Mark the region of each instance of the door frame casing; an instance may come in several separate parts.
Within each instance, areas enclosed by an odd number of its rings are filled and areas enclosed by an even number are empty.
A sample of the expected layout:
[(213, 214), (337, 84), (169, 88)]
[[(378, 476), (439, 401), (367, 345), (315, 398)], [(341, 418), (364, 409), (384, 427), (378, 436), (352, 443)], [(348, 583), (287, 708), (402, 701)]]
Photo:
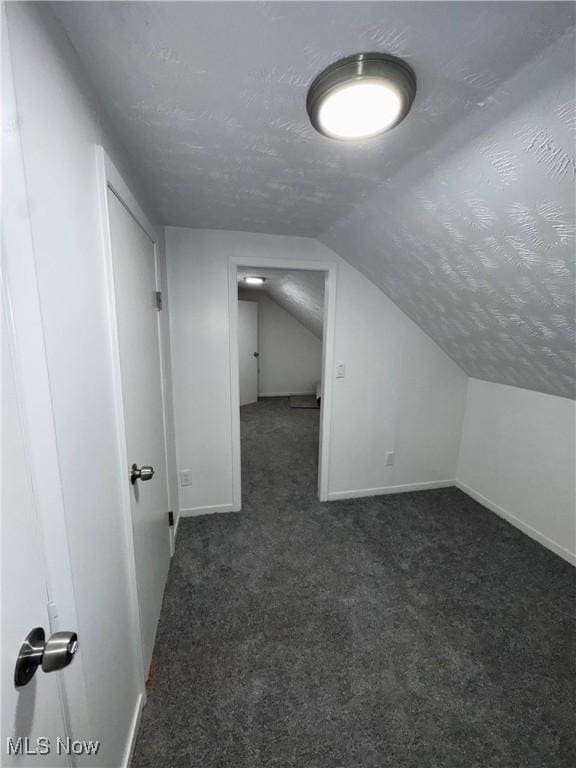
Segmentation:
[[(118, 170), (104, 149), (99, 144), (96, 148), (99, 202), (106, 274), (109, 317), (111, 328), (113, 353), (120, 366), (120, 348), (117, 330), (116, 303), (113, 270), (113, 257), (111, 245), (107, 193), (107, 189), (111, 190), (151, 240), (154, 248), (155, 284), (156, 290), (162, 292), (162, 301), (166, 299), (162, 289), (158, 234)], [(157, 328), (160, 359), (160, 373), (164, 443), (164, 459), (166, 475), (168, 500), (169, 507), (172, 508), (175, 500), (171, 498), (169, 462), (168, 453), (168, 440), (167, 383), (164, 369), (165, 351), (159, 314)], [(171, 552), (173, 555), (175, 540), (175, 525), (171, 531)], [(121, 370), (115, 368), (114, 374), (119, 376), (118, 380), (121, 385)], [(125, 423), (121, 424), (125, 437)], [(118, 390), (115, 386), (115, 397), (118, 397)]]
[[(96, 163), (102, 247), (106, 292), (106, 305), (111, 355), (112, 382), (116, 429), (117, 458), (119, 475), (128, 479), (128, 473), (126, 461), (127, 451), (126, 429), (122, 393), (121, 360), (116, 309), (116, 300), (113, 269), (113, 258), (107, 193), (109, 188), (114, 192), (137, 220), (137, 215), (141, 217), (143, 227), (156, 246), (154, 232), (142, 210), (102, 146), (96, 146)], [(130, 621), (137, 643), (135, 643), (139, 686), (139, 700), (131, 730), (126, 766), (130, 763), (143, 707), (146, 699), (143, 647), (138, 593), (129, 483), (120, 483), (122, 518), (124, 532), (130, 604)]]
[(332, 403), (333, 397), (333, 380), (336, 307), (337, 273), (337, 265), (336, 261), (318, 260), (311, 261), (288, 258), (242, 257), (230, 256), (228, 266), (229, 339), (232, 463), (232, 499), (233, 511), (241, 511), (241, 460), (240, 427), (239, 366), (238, 345), (238, 321), (237, 312), (233, 310), (238, 301), (237, 273), (239, 267), (253, 268), (325, 272), (323, 319), (322, 357), (322, 393), (320, 423), (318, 477), (318, 496), (320, 501), (328, 501)]
[[(129, 477), (126, 426), (122, 386), (121, 355), (116, 304), (116, 292), (114, 280), (114, 267), (108, 203), (108, 189), (112, 192), (150, 239), (153, 244), (155, 271), (155, 290), (160, 290), (160, 272), (158, 234), (135, 197), (103, 147), (95, 146), (102, 247), (106, 289), (106, 305), (108, 320), (114, 405), (116, 417), (116, 435), (118, 468), (119, 474), (126, 482), (121, 483), (121, 504), (125, 539), (131, 615), (130, 619), (137, 642), (137, 662), (140, 685), (140, 702), (131, 728), (130, 751), (126, 756), (125, 764), (129, 764), (134, 746), (141, 714), (146, 698), (145, 683), (147, 672), (144, 667), (143, 648), (138, 590)], [(163, 367), (163, 351), (160, 321), (158, 317), (157, 325), (160, 359), (160, 372), (164, 442), (164, 457), (167, 487), (168, 505), (170, 501), (167, 443), (166, 385)], [(173, 553), (174, 539), (171, 532), (171, 550)]]
[[(118, 169), (102, 146), (95, 144), (96, 173), (102, 252), (105, 280), (106, 306), (111, 357), (112, 389), (115, 417), (118, 466), (119, 476), (127, 481), (120, 483), (121, 506), (127, 568), (130, 609), (130, 622), (135, 639), (138, 686), (138, 702), (134, 712), (122, 765), (130, 766), (146, 698), (146, 680), (147, 672), (145, 668), (141, 625), (131, 500), (130, 493), (128, 452), (122, 383), (121, 357), (114, 277), (114, 263), (108, 202), (108, 189), (112, 192), (150, 239), (154, 249), (154, 268), (155, 290), (161, 290), (158, 234)], [(167, 492), (169, 505), (167, 422), (165, 390), (166, 386), (163, 365), (162, 333), (158, 317), (157, 328), (160, 357), (160, 378), (162, 398), (162, 417), (164, 436), (164, 457)], [(174, 533), (170, 534), (171, 553), (174, 546)]]

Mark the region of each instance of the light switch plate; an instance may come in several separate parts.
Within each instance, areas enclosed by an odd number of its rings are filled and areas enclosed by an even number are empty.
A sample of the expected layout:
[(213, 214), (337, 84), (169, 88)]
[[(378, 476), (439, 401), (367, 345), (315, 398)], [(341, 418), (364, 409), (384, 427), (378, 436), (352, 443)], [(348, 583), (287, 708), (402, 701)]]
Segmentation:
[(336, 378), (343, 378), (345, 377), (346, 369), (345, 363), (341, 362), (340, 361), (337, 365), (336, 372)]
[(180, 485), (183, 487), (192, 485), (192, 469), (184, 469), (179, 471), (180, 481)]

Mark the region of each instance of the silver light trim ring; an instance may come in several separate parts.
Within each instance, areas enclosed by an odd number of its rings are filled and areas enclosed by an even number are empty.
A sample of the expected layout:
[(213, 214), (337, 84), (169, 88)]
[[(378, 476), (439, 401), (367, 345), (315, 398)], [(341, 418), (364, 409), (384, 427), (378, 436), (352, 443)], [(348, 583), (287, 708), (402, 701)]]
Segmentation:
[[(308, 91), (306, 109), (313, 127), (324, 136), (339, 141), (360, 141), (377, 136), (392, 129), (404, 119), (410, 110), (416, 94), (416, 75), (410, 66), (403, 60), (388, 54), (380, 53), (361, 53), (346, 57), (330, 65), (315, 78)], [(335, 136), (324, 131), (318, 119), (321, 105), (328, 94), (355, 80), (379, 80), (381, 79), (389, 80), (397, 87), (402, 99), (402, 108), (396, 120), (382, 131), (369, 137), (349, 138)]]

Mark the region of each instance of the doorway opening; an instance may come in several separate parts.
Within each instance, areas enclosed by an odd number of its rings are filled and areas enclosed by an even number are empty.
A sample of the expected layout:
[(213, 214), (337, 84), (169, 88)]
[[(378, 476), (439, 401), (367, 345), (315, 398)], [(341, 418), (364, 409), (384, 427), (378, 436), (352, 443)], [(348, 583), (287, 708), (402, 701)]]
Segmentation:
[(233, 490), (234, 510), (242, 507), (242, 470), (253, 493), (255, 480), (263, 493), (275, 474), (280, 477), (283, 471), (301, 473), (303, 484), (315, 483), (319, 500), (327, 501), (331, 409), (336, 272), (336, 266), (330, 262), (260, 261), (256, 263), (230, 261), (230, 323), (234, 485)]

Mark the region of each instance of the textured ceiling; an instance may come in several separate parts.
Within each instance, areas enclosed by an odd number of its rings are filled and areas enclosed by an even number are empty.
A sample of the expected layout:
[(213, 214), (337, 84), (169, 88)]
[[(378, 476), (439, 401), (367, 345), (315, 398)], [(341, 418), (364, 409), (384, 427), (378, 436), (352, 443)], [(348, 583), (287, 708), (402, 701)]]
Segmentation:
[[(238, 268), (238, 285), (244, 290), (256, 292), (263, 291), (274, 300), (317, 337), (321, 339), (323, 328), (324, 273), (320, 272), (299, 270), (259, 269)], [(243, 282), (242, 278), (247, 275), (257, 275), (267, 278), (263, 286), (252, 286)]]
[[(81, 2), (52, 4), (88, 71), (121, 138), (139, 166), (161, 220), (169, 225), (317, 236), (418, 154), (429, 150), (458, 120), (482, 108), (491, 93), (539, 50), (556, 39), (574, 16), (569, 4), (542, 3), (316, 2), (179, 2)], [(406, 58), (418, 75), (418, 94), (408, 121), (379, 140), (347, 145), (322, 138), (310, 126), (305, 109), (306, 92), (312, 78), (328, 64), (344, 55), (365, 50), (383, 50)]]
[[(471, 376), (573, 398), (575, 390), (575, 161), (574, 38), (569, 34), (543, 53), (494, 94), (485, 110), (491, 126), (475, 139), (463, 142), (455, 131), (425, 159), (419, 158), (319, 238), (375, 282)], [(464, 138), (474, 131), (462, 124), (459, 129)]]
[[(536, 2), (435, 2), (115, 3), (53, 3), (92, 80), (116, 130), (139, 166), (161, 221), (169, 225), (317, 236), (376, 283), (472, 376), (565, 396), (574, 396), (574, 60), (571, 33), (576, 8), (572, 3)], [(304, 109), (309, 81), (332, 60), (360, 50), (381, 50), (406, 58), (418, 74), (418, 93), (411, 113), (403, 124), (379, 139), (347, 145), (325, 139), (311, 129)]]

